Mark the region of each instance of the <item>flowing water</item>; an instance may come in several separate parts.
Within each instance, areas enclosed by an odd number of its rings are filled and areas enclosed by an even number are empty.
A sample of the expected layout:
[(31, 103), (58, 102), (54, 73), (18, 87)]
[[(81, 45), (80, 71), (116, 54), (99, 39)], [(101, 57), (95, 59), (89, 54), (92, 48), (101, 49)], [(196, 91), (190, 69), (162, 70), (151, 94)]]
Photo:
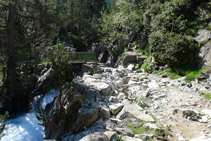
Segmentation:
[[(28, 113), (24, 114), (13, 119), (8, 120), (6, 123), (6, 129), (4, 130), (4, 134), (6, 134), (2, 137), (1, 141), (42, 141), (44, 138), (44, 130), (43, 126), (39, 125), (40, 121), (37, 120), (36, 115), (36, 108), (39, 104), (37, 104), (40, 98), (38, 95), (37, 98), (36, 96), (33, 103), (32, 110)], [(50, 92), (46, 94), (44, 98), (40, 101), (40, 105), (44, 108), (45, 108), (48, 103), (52, 102), (58, 91), (52, 90)]]

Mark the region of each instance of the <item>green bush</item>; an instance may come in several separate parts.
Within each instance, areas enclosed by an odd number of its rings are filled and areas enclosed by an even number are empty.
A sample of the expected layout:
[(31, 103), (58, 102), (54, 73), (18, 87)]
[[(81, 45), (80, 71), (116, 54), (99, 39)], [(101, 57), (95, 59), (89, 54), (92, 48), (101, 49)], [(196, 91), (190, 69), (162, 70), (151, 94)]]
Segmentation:
[(201, 70), (194, 70), (196, 71), (191, 71), (186, 73), (185, 81), (188, 82), (194, 81), (200, 74), (201, 72)]
[(205, 99), (210, 100), (211, 100), (211, 93), (205, 93), (201, 94), (203, 95)]
[(153, 72), (153, 68), (151, 63), (152, 57), (151, 55), (150, 58), (149, 56), (145, 63), (141, 66), (140, 71), (142, 71), (142, 69), (149, 73), (152, 73)]
[(49, 60), (50, 60), (53, 71), (53, 79), (55, 80), (55, 84), (54, 85), (55, 89), (58, 89), (61, 94), (62, 91), (62, 87), (65, 83), (66, 82), (71, 82), (74, 77), (74, 73), (72, 71), (71, 57), (68, 55), (64, 48), (64, 44), (60, 45), (59, 43), (59, 39), (58, 38), (57, 45), (52, 51)]
[(187, 29), (185, 33), (188, 35), (194, 36), (196, 34), (197, 30), (194, 28), (189, 28), (191, 29)]
[(177, 74), (174, 72), (167, 72), (167, 76), (172, 79), (177, 79), (181, 77), (181, 76)]
[(137, 54), (141, 53), (145, 55), (149, 56), (149, 48), (147, 47), (143, 49), (138, 49), (135, 51)]
[(172, 33), (161, 30), (159, 30), (157, 31), (152, 33), (149, 37), (149, 43), (156, 61), (159, 64), (163, 65), (167, 64), (170, 66), (179, 66), (183, 64), (189, 63), (191, 59), (189, 59), (195, 56), (194, 54), (196, 49), (194, 46), (192, 46), (191, 42), (184, 37), (184, 35), (180, 34)]
[(156, 71), (158, 70), (153, 71), (153, 74), (158, 74), (164, 77), (168, 77), (172, 79), (177, 79), (181, 77), (181, 76), (174, 72), (173, 72), (171, 68), (168, 68), (168, 69), (161, 71)]

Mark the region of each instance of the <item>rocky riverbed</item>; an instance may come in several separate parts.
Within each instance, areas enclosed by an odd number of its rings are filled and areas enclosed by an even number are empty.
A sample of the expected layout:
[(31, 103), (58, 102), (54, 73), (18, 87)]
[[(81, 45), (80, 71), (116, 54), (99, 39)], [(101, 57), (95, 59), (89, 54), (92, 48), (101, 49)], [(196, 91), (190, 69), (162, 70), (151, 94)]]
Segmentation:
[(162, 140), (183, 141), (187, 140), (196, 141), (207, 141), (211, 140), (211, 102), (204, 99), (204, 97), (200, 94), (203, 92), (211, 92), (211, 77), (204, 82), (193, 82), (189, 83), (185, 82), (183, 77), (178, 79), (172, 80), (168, 78), (163, 78), (158, 75), (143, 73), (138, 70), (133, 70), (135, 67), (122, 68), (124, 67), (114, 68), (104, 67), (102, 63), (95, 66), (95, 73), (84, 73), (83, 77), (77, 77), (74, 81), (75, 85), (75, 89), (70, 89), (54, 99), (54, 102), (47, 106), (50, 126), (46, 126), (46, 132), (45, 134), (47, 138), (60, 139), (64, 141), (84, 141), (101, 140), (105, 141), (114, 140), (136, 141), (147, 140)]

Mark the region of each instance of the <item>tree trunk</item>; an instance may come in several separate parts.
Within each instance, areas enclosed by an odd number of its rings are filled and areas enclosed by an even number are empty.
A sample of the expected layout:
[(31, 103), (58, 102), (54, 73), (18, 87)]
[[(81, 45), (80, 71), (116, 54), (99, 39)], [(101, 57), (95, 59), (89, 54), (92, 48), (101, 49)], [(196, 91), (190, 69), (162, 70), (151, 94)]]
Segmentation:
[[(8, 58), (7, 65), (7, 77), (6, 81), (7, 91), (7, 97), (8, 97), (6, 101), (8, 107), (6, 107), (6, 111), (7, 110), (10, 112), (15, 112), (19, 111), (20, 107), (20, 105), (16, 103), (19, 101), (20, 90), (18, 86), (16, 72), (16, 57), (15, 38), (15, 24), (16, 10), (16, 6), (17, 0), (14, 1), (9, 4), (9, 9), (7, 25), (8, 46), (7, 51)], [(7, 103), (8, 102), (10, 103)]]

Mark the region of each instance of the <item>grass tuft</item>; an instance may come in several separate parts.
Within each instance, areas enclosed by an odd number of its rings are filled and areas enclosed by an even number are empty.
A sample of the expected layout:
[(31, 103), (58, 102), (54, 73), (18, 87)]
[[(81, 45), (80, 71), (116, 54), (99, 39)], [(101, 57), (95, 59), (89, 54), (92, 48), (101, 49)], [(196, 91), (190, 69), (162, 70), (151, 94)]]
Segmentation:
[(129, 125), (128, 128), (132, 130), (134, 134), (142, 134), (148, 131), (145, 127), (141, 126), (142, 127), (136, 127), (133, 125)]
[(203, 95), (205, 99), (210, 100), (211, 100), (211, 93), (205, 93), (201, 94)]
[(192, 71), (187, 73), (185, 79), (186, 82), (190, 82), (195, 80), (200, 74), (202, 70), (200, 69), (198, 70)]
[(154, 71), (153, 74), (158, 74), (164, 77), (168, 77), (172, 79), (177, 79), (181, 77), (181, 76), (172, 71), (172, 69), (170, 68), (167, 69), (162, 71)]

